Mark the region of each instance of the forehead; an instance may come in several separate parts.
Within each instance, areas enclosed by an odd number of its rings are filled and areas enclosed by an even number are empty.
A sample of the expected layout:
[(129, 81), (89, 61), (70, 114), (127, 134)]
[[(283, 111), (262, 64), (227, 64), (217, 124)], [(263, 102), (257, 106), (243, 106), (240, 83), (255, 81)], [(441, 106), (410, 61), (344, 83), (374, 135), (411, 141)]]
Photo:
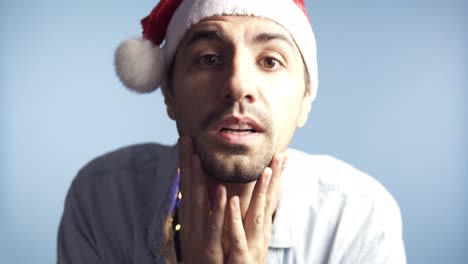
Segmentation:
[(292, 49), (297, 49), (297, 47), (289, 32), (281, 25), (269, 19), (265, 18), (250, 16), (215, 16), (206, 18), (195, 24), (187, 31), (178, 48), (183, 48), (188, 45), (192, 44), (196, 40), (200, 39), (207, 40), (222, 40), (226, 42), (234, 42), (239, 41), (248, 42), (252, 42), (256, 44), (273, 40), (274, 41), (279, 41), (289, 45)]
[(227, 28), (246, 25), (253, 26), (266, 27), (271, 29), (278, 28), (282, 30), (286, 31), (281, 25), (274, 21), (270, 19), (261, 17), (250, 16), (223, 15), (225, 16), (214, 16), (205, 18), (193, 25), (191, 29), (204, 26), (215, 23), (219, 23), (223, 24), (224, 23), (228, 24)]

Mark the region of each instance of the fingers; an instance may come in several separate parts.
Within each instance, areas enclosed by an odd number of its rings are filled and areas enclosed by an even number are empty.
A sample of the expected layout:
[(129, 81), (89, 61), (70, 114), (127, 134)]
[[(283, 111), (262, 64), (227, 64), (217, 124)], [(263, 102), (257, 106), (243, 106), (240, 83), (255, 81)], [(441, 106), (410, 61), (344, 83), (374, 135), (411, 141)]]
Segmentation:
[(272, 220), (273, 214), (276, 208), (280, 196), (281, 182), (281, 176), (284, 169), (284, 155), (279, 153), (274, 155), (270, 164), (270, 167), (266, 167), (256, 184), (253, 191), (251, 200), (244, 221), (245, 235), (250, 248), (262, 247), (263, 243), (268, 243), (271, 230)]
[(193, 153), (193, 144), (191, 138), (187, 136), (179, 138), (179, 162), (181, 190), (184, 199), (182, 199), (180, 207), (180, 221), (183, 226), (187, 225), (190, 222), (184, 222), (184, 220), (188, 220), (192, 218), (191, 213), (190, 206), (191, 188), (192, 184), (191, 183), (192, 177), (190, 177), (191, 166), (192, 162), (191, 161)]
[(184, 259), (191, 260), (198, 263), (223, 263), (223, 254), (222, 241), (224, 218), (226, 203), (226, 191), (224, 186), (219, 187), (218, 198), (216, 198), (213, 213), (209, 214), (209, 205), (206, 181), (206, 177), (203, 171), (199, 157), (195, 152), (194, 143), (190, 136), (185, 136), (179, 139), (179, 162), (181, 187), (182, 197), (179, 212), (179, 218), (181, 225), (181, 239), (182, 255)]
[[(284, 156), (281, 154), (275, 154), (270, 165), (272, 170), (272, 176), (268, 188), (266, 196), (265, 207), (266, 215), (272, 216), (276, 208), (280, 193), (281, 185), (282, 173), (284, 168), (283, 163), (284, 165)], [(265, 218), (265, 220), (271, 222), (271, 218), (269, 219)]]
[[(193, 140), (188, 135), (179, 139), (179, 162), (182, 197), (179, 213), (182, 230), (181, 236), (183, 244), (190, 245), (189, 247), (183, 247), (183, 254), (190, 256), (205, 256), (205, 260), (218, 260), (215, 262), (223, 262), (224, 255), (222, 243), (225, 221), (229, 223), (230, 228), (227, 232), (230, 237), (229, 256), (246, 256), (250, 254), (262, 256), (261, 252), (268, 249), (269, 236), (271, 231), (272, 217), (280, 197), (281, 177), (285, 167), (286, 154), (275, 154), (269, 167), (264, 169), (254, 188), (248, 210), (243, 222), (238, 196), (233, 196), (228, 203), (226, 187), (222, 185), (217, 186), (215, 193), (215, 198), (210, 210), (207, 188), (206, 177), (203, 171), (199, 157), (195, 152)], [(200, 244), (200, 240), (205, 242)], [(252, 249), (248, 245), (253, 245)]]
[(230, 200), (229, 205), (230, 224), (230, 228), (229, 232), (231, 241), (229, 255), (239, 257), (246, 256), (248, 252), (247, 240), (244, 229), (242, 219), (240, 208), (239, 197), (234, 195)]
[(191, 195), (189, 198), (191, 201), (192, 218), (194, 226), (205, 226), (209, 211), (208, 195), (207, 194), (206, 180), (203, 173), (200, 160), (197, 155), (192, 155), (191, 180)]
[(254, 238), (259, 237), (263, 232), (264, 219), (266, 211), (265, 208), (266, 197), (269, 184), (272, 174), (272, 168), (266, 167), (263, 172), (256, 184), (253, 191), (252, 197), (250, 202), (249, 207), (244, 220), (246, 230), (247, 238), (250, 242)]
[[(180, 140), (179, 162), (181, 182), (181, 190), (183, 197), (181, 203), (181, 209), (183, 221), (180, 222), (184, 225), (204, 226), (208, 215), (208, 198), (205, 179), (199, 157), (194, 152), (194, 147), (192, 139), (188, 136), (183, 136)], [(200, 229), (196, 230), (201, 232)]]
[[(218, 185), (216, 191), (216, 195), (212, 209), (211, 215), (209, 217), (207, 223), (206, 238), (207, 236), (207, 248), (217, 248), (222, 249), (219, 245), (222, 240), (223, 231), (225, 215), (226, 207), (226, 202), (227, 196), (225, 187), (222, 185)], [(211, 252), (216, 254), (219, 252)]]

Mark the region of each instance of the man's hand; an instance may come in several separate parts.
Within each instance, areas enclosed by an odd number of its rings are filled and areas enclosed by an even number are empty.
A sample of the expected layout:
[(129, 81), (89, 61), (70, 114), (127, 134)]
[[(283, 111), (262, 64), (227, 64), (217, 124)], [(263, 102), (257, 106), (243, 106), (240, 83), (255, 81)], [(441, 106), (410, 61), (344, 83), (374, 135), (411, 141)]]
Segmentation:
[(230, 245), (227, 263), (266, 263), (267, 259), (269, 242), (272, 227), (273, 215), (276, 209), (280, 197), (281, 183), (281, 177), (284, 166), (284, 158), (282, 154), (278, 154), (273, 156), (270, 166), (265, 168), (261, 176), (255, 186), (247, 212), (243, 220), (242, 219), (239, 203), (239, 197), (234, 196), (229, 200)]
[[(273, 216), (280, 196), (280, 181), (285, 162), (282, 154), (275, 155), (269, 167), (265, 168), (254, 188), (248, 210), (243, 221), (241, 213), (239, 197), (233, 195), (227, 204), (226, 189), (223, 185), (216, 186), (215, 197), (210, 206), (205, 175), (201, 166), (200, 159), (194, 152), (193, 142), (190, 137), (185, 136), (179, 140), (179, 161), (181, 180), (182, 199), (179, 212), (181, 227), (181, 244), (183, 263), (266, 263)], [(225, 218), (229, 226), (227, 233), (229, 244), (225, 254), (223, 247), (223, 237)]]
[(216, 197), (210, 210), (206, 185), (206, 179), (202, 170), (200, 160), (198, 156), (194, 154), (194, 148), (193, 143), (190, 137), (185, 136), (179, 140), (179, 163), (180, 169), (182, 198), (179, 212), (181, 227), (181, 239), (182, 259), (184, 264), (189, 263), (224, 263), (225, 259), (223, 251), (222, 240), (226, 199), (226, 191), (224, 186), (219, 186), (216, 190)]

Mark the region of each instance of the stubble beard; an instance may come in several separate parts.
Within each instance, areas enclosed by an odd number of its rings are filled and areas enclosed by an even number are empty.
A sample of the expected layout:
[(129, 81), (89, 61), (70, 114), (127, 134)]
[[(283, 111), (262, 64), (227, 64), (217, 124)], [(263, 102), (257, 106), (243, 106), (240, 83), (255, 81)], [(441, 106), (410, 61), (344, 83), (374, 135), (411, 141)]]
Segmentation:
[(264, 169), (270, 164), (273, 154), (273, 147), (271, 142), (267, 142), (257, 149), (251, 149), (246, 146), (225, 146), (222, 151), (214, 151), (202, 140), (196, 140), (196, 150), (200, 158), (202, 167), (206, 175), (218, 181), (229, 183), (247, 183), (255, 181), (260, 177)]
[[(262, 144), (256, 144), (256, 146), (238, 145), (234, 145), (226, 143), (213, 146), (213, 142), (203, 136), (203, 132), (194, 138), (195, 144), (195, 149), (200, 159), (202, 167), (207, 175), (212, 178), (222, 182), (237, 183), (246, 183), (258, 180), (263, 171), (270, 163), (273, 155), (274, 149), (272, 127), (272, 120), (268, 114), (252, 106), (243, 105), (238, 108), (242, 108), (244, 112), (249, 113), (256, 117), (263, 129), (260, 136), (263, 140)], [(233, 112), (235, 107), (233, 104), (231, 107), (226, 107), (215, 110), (201, 121), (200, 131), (206, 131), (204, 129), (211, 127), (225, 116)]]

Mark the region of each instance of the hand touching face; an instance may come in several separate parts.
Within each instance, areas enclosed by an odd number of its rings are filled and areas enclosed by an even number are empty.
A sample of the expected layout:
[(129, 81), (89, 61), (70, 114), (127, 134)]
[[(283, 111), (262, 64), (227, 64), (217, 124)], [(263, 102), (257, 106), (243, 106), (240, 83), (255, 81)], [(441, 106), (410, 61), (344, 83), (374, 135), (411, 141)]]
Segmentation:
[(210, 204), (209, 200), (206, 179), (198, 156), (195, 152), (191, 137), (183, 137), (179, 142), (179, 160), (181, 179), (181, 190), (183, 194), (179, 213), (181, 226), (181, 239), (182, 257), (184, 263), (265, 263), (268, 251), (268, 247), (274, 213), (280, 196), (281, 178), (284, 166), (284, 159), (282, 154), (275, 155), (269, 167), (265, 168), (255, 185), (245, 217), (242, 217), (239, 196), (227, 197), (226, 187), (221, 184), (215, 187), (214, 196)]

